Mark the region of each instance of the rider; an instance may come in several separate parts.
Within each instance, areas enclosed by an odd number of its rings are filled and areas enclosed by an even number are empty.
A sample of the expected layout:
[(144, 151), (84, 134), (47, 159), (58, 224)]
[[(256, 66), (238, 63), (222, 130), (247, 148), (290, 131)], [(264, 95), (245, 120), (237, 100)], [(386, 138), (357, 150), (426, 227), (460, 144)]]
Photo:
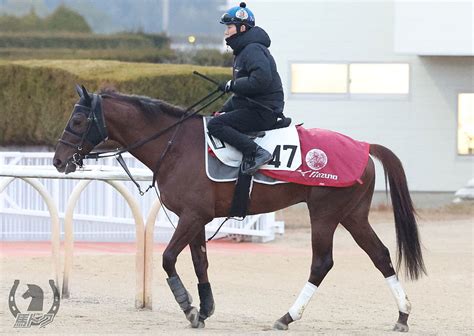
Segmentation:
[(271, 161), (272, 155), (241, 132), (252, 132), (272, 129), (283, 110), (284, 104), (284, 95), (281, 80), (274, 59), (268, 49), (271, 42), (267, 33), (261, 28), (255, 25), (255, 17), (243, 1), (239, 6), (229, 9), (221, 18), (220, 23), (226, 25), (225, 36), (227, 45), (233, 49), (234, 58), (233, 79), (223, 83), (219, 86), (222, 91), (234, 93), (221, 108), (221, 112), (225, 112), (211, 119), (207, 127), (211, 135), (231, 145), (243, 153), (242, 173), (252, 175), (263, 165)]

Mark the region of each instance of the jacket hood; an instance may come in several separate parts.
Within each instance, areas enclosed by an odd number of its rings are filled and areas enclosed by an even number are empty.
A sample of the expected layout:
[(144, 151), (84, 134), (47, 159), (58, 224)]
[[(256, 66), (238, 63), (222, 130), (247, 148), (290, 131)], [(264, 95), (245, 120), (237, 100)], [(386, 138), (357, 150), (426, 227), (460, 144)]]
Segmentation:
[(239, 54), (241, 50), (242, 50), (249, 44), (254, 43), (258, 43), (263, 45), (268, 48), (270, 46), (271, 42), (270, 38), (266, 32), (261, 28), (256, 26), (245, 32), (236, 34), (226, 39), (226, 43), (233, 49), (234, 56), (235, 55)]

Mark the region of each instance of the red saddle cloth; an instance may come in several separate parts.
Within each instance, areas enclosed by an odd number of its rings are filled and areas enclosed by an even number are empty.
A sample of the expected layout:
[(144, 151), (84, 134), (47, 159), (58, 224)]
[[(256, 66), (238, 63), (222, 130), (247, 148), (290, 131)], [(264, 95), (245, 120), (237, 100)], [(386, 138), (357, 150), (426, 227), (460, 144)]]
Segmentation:
[(368, 162), (369, 150), (370, 144), (358, 141), (339, 133), (318, 128), (308, 129), (299, 126), (297, 129), (300, 140), (302, 159), (302, 165), (295, 171), (260, 170), (261, 173), (276, 179), (301, 184), (315, 186), (346, 187), (357, 183), (362, 183), (360, 178)]

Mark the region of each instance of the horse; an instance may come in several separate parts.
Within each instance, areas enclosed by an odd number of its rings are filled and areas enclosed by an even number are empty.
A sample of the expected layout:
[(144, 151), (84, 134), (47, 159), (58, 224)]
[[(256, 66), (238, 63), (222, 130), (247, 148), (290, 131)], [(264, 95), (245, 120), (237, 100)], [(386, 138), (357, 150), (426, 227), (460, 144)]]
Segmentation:
[[(216, 217), (227, 217), (236, 184), (230, 182), (220, 183), (213, 182), (206, 176), (204, 151), (205, 141), (202, 116), (198, 115), (187, 117), (187, 111), (164, 101), (143, 96), (130, 95), (108, 90), (92, 93), (83, 88), (76, 88), (80, 97), (74, 108), (63, 133), (56, 146), (53, 163), (59, 172), (71, 173), (95, 147), (106, 140), (112, 140), (129, 149), (130, 153), (154, 172), (153, 182), (157, 185), (164, 205), (179, 216), (178, 225), (162, 256), (162, 266), (167, 274), (167, 282), (178, 304), (193, 328), (205, 327), (204, 321), (214, 313), (215, 304), (207, 272), (208, 264), (206, 245), (205, 225)], [(257, 214), (271, 212), (305, 201), (309, 210), (311, 228), (312, 260), (308, 279), (295, 302), (273, 325), (274, 329), (287, 330), (289, 324), (302, 318), (303, 310), (334, 264), (332, 255), (334, 231), (339, 224), (346, 228), (356, 242), (368, 255), (377, 269), (382, 273), (396, 300), (398, 308), (398, 318), (393, 329), (397, 331), (408, 331), (408, 320), (411, 304), (397, 276), (402, 264), (407, 278), (416, 280), (426, 273), (420, 243), (415, 213), (402, 163), (392, 151), (381, 145), (371, 143), (369, 153), (380, 161), (384, 169), (386, 188), (388, 183), (393, 206), (397, 243), (397, 268), (393, 267), (389, 251), (373, 230), (368, 219), (375, 182), (375, 169), (373, 161), (370, 157), (360, 179), (362, 183), (346, 187), (318, 187), (289, 183), (272, 185), (254, 184), (247, 214)], [(189, 244), (194, 268), (197, 277), (200, 302), (199, 310), (193, 306), (191, 297), (181, 280), (175, 267), (178, 255)]]

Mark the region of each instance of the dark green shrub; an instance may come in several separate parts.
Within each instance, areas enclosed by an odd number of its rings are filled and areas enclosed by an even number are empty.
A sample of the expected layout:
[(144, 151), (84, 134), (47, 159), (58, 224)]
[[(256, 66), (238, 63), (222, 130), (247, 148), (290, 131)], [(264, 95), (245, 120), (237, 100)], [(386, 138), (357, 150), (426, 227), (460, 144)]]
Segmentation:
[[(156, 97), (177, 105), (188, 106), (214, 88), (214, 86), (191, 74), (194, 69), (222, 81), (231, 75), (229, 68), (205, 67), (182, 65), (138, 63), (129, 63), (113, 61), (57, 60), (32, 61), (0, 62), (0, 132), (0, 145), (54, 145), (65, 126), (77, 97), (74, 88), (75, 83), (83, 84), (92, 92), (111, 86), (122, 92)], [(217, 110), (223, 103), (223, 99), (206, 110), (207, 113)]]
[(62, 5), (55, 10), (52, 14), (45, 18), (46, 29), (50, 31), (59, 31), (76, 32), (91, 33), (91, 29), (87, 22), (81, 15), (70, 9)]
[[(0, 48), (32, 48), (36, 49), (43, 48), (57, 48), (80, 49), (104, 49), (125, 48), (131, 50), (139, 48), (155, 48), (159, 36), (156, 36), (151, 39), (145, 36), (137, 34), (128, 34), (98, 35), (82, 33), (71, 33), (65, 32), (53, 33), (27, 32), (25, 33), (0, 33)], [(166, 46), (168, 42), (167, 38), (160, 35), (163, 40), (161, 45)]]

